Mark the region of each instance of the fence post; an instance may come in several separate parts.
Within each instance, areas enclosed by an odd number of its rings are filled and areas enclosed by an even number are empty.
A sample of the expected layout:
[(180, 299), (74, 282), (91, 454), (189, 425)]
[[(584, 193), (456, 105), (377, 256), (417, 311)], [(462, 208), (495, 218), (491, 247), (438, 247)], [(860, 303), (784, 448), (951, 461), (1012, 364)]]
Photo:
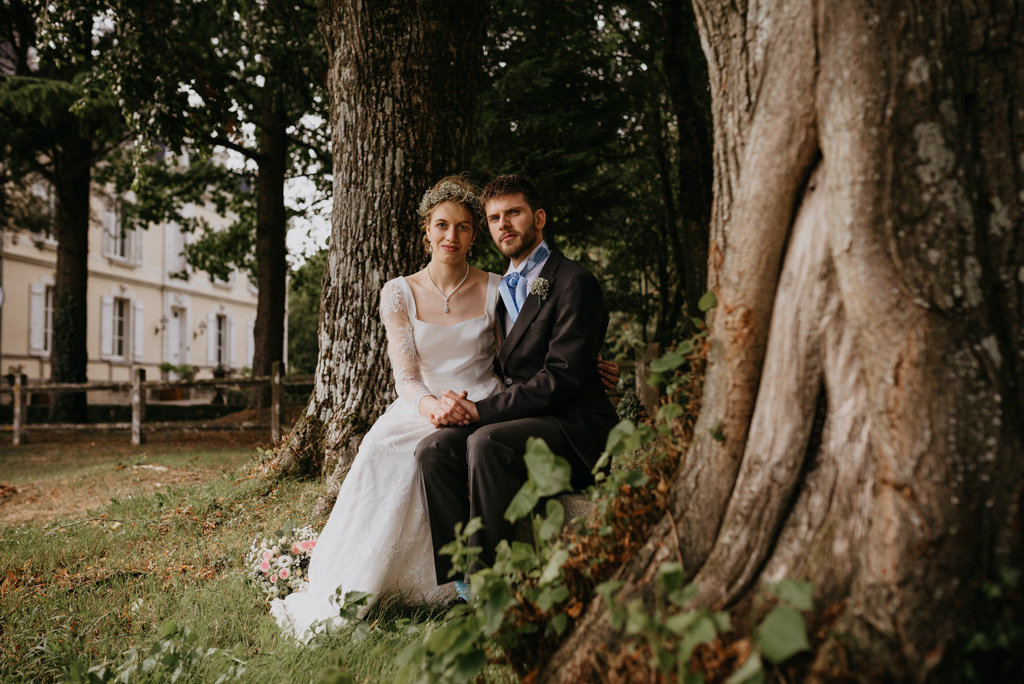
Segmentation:
[(649, 387), (647, 382), (651, 374), (650, 361), (660, 356), (660, 347), (658, 343), (650, 343), (642, 353), (638, 355), (635, 370), (635, 390), (638, 398), (643, 406), (648, 417), (654, 418), (660, 406), (659, 389)]
[(132, 412), (132, 442), (133, 446), (137, 446), (142, 445), (145, 441), (142, 425), (144, 420), (145, 408), (145, 396), (142, 384), (145, 380), (146, 373), (144, 369), (136, 369), (133, 381), (131, 398)]
[(281, 430), (280, 426), (281, 422), (281, 365), (280, 361), (273, 361), (272, 366), (271, 388), (272, 392), (272, 440), (276, 442), (281, 438)]
[(13, 445), (18, 446), (22, 444), (23, 405), (21, 374), (15, 372), (15, 377), (13, 391)]

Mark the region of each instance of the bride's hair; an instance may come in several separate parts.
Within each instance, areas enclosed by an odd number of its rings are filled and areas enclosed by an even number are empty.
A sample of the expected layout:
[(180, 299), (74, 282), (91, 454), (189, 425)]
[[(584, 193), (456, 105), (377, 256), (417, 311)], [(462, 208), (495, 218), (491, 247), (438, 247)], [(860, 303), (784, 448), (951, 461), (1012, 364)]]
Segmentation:
[(452, 175), (441, 179), (429, 190), (425, 193), (418, 208), (418, 212), (422, 218), (421, 229), (423, 233), (422, 239), (425, 248), (429, 254), (430, 248), (428, 232), (434, 208), (439, 204), (445, 201), (450, 201), (465, 207), (469, 212), (472, 218), (473, 234), (471, 244), (475, 246), (477, 238), (481, 231), (481, 226), (483, 218), (483, 209), (479, 199), (479, 189), (462, 176), (458, 175)]

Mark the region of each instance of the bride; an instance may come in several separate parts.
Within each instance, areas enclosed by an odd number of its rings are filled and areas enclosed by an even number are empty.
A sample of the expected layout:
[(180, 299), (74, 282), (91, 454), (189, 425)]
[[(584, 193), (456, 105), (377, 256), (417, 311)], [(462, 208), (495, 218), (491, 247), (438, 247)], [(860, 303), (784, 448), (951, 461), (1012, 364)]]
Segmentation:
[(427, 266), (416, 273), (387, 282), (381, 290), (380, 313), (385, 329), (398, 399), (390, 405), (365, 436), (311, 557), (306, 589), (271, 603), (271, 612), (283, 630), (304, 641), (339, 617), (334, 600), (337, 589), (370, 593), (373, 599), (389, 593), (399, 593), (418, 600), (440, 600), (452, 592), (436, 584), (431, 539), (424, 497), (419, 484), (414, 453), (418, 442), (451, 420), (439, 401), (446, 389), (465, 392), (471, 401), (478, 401), (502, 390), (493, 368), (499, 276), (470, 266), (466, 260), (481, 230), (483, 210), (474, 187), (457, 175), (442, 179), (425, 194), (420, 205), (424, 245), (431, 258)]

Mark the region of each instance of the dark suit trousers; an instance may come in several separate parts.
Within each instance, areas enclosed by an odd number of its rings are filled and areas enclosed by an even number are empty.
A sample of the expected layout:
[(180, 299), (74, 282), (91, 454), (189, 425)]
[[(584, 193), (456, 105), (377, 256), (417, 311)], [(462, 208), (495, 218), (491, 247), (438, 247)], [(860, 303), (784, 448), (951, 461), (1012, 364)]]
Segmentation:
[(553, 418), (533, 417), (481, 426), (456, 426), (439, 429), (418, 444), (416, 452), (421, 480), (426, 496), (438, 584), (450, 582), (451, 557), (438, 555), (439, 549), (454, 540), (454, 527), (457, 522), (465, 523), (479, 515), (485, 527), (470, 539), (471, 545), (482, 547), (480, 562), (488, 566), (493, 565), (496, 546), (500, 540), (514, 538), (514, 526), (503, 517), (506, 509), (528, 476), (524, 460), (527, 438), (541, 437), (555, 453), (567, 458), (573, 466), (573, 484), (584, 483), (590, 476), (584, 463), (576, 457)]

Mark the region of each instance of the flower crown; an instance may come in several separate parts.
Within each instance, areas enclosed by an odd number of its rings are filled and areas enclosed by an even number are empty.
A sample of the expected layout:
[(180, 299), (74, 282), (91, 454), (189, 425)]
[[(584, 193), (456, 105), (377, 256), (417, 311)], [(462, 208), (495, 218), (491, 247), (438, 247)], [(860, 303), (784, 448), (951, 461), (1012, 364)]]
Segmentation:
[(484, 216), (483, 208), (478, 196), (469, 189), (450, 181), (444, 181), (437, 187), (427, 191), (420, 202), (418, 210), (419, 215), (426, 217), (432, 208), (443, 201), (452, 200), (460, 200), (466, 203), (482, 224)]

